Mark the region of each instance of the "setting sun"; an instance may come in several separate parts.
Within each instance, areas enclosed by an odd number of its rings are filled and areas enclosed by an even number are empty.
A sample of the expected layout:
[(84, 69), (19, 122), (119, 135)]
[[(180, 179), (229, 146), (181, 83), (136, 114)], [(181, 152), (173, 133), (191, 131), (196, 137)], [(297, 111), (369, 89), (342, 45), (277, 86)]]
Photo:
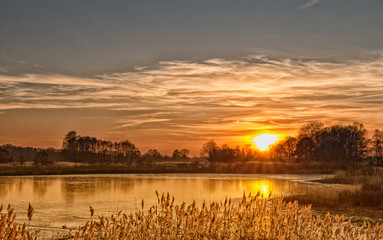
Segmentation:
[(254, 143), (255, 147), (257, 147), (259, 150), (264, 151), (268, 149), (270, 145), (271, 145), (277, 142), (278, 140), (278, 135), (272, 134), (263, 134), (258, 136), (257, 136), (252, 139)]

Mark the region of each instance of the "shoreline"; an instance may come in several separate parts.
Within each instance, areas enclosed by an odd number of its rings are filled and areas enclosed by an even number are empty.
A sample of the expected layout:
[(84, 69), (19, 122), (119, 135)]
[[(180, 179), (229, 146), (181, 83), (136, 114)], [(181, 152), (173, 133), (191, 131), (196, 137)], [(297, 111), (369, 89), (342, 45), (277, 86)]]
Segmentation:
[(340, 169), (335, 168), (309, 167), (294, 163), (263, 163), (256, 162), (252, 163), (218, 164), (201, 165), (189, 164), (161, 164), (150, 166), (138, 167), (140, 166), (131, 166), (115, 164), (78, 164), (70, 166), (65, 166), (56, 164), (46, 165), (26, 165), (22, 166), (18, 165), (6, 165), (0, 166), (0, 176), (19, 176), (42, 175), (66, 175), (81, 174), (85, 175), (94, 174), (178, 174), (176, 173), (183, 174), (187, 173), (192, 174), (267, 174), (333, 174)]

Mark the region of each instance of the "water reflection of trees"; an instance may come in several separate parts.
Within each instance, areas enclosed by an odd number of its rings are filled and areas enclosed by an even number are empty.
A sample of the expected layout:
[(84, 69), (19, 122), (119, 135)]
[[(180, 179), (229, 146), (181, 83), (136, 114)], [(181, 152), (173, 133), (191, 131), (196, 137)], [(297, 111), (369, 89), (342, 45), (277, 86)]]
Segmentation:
[(299, 182), (287, 180), (239, 178), (190, 177), (182, 178), (170, 177), (131, 176), (105, 175), (103, 176), (74, 176), (52, 177), (22, 177), (0, 178), (0, 199), (4, 200), (9, 199), (16, 199), (33, 200), (34, 197), (53, 199), (58, 202), (71, 204), (74, 203), (92, 202), (96, 201), (102, 203), (105, 201), (113, 202), (113, 201), (130, 204), (137, 199), (138, 205), (143, 197), (145, 200), (148, 205), (150, 201), (155, 200), (155, 191), (169, 193), (175, 196), (177, 201), (182, 201), (197, 200), (201, 197), (208, 199), (224, 199), (225, 196), (232, 197), (241, 197), (244, 191), (248, 194), (254, 195), (259, 191), (265, 195), (272, 193), (272, 195), (282, 195), (306, 193), (311, 191), (326, 190), (326, 186)]
[[(11, 178), (2, 179), (0, 182), (0, 196), (4, 197), (8, 195), (13, 195), (12, 198), (20, 197), (25, 198), (32, 198), (33, 196), (37, 196), (40, 198), (45, 197), (48, 190), (52, 184), (51, 180), (44, 177), (9, 177)], [(29, 190), (33, 190), (30, 194)]]
[(96, 197), (96, 193), (101, 193), (106, 196), (111, 194), (111, 192), (129, 192), (133, 187), (135, 179), (115, 177), (63, 177), (61, 181), (61, 191), (63, 196), (67, 203), (73, 203), (76, 196), (80, 198), (89, 198)]
[(49, 187), (52, 183), (51, 179), (48, 179), (44, 177), (37, 177), (33, 178), (33, 194), (35, 195), (37, 194), (40, 198), (45, 196), (47, 192), (48, 187)]
[(0, 196), (2, 196), (2, 197), (7, 195), (8, 191), (9, 183), (9, 181), (2, 181), (4, 180), (0, 181)]
[(203, 179), (203, 185), (204, 189), (206, 189), (209, 191), (204, 190), (204, 192), (215, 193), (217, 188), (217, 181), (218, 180), (214, 179), (209, 180)]

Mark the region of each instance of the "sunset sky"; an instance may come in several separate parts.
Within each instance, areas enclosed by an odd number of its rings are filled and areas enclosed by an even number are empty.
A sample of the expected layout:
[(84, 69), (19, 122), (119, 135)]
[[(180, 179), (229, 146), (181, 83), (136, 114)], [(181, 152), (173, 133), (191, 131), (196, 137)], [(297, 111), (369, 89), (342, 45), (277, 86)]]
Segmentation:
[(75, 130), (80, 134), (116, 141), (129, 139), (143, 151), (154, 147), (165, 153), (170, 153), (176, 148), (188, 148), (196, 156), (203, 143), (211, 139), (232, 145), (250, 143), (253, 137), (262, 133), (294, 135), (306, 121), (319, 120), (326, 124), (362, 122), (369, 131), (383, 126), (383, 0), (170, 0), (104, 1), (56, 0), (44, 1), (0, 0), (0, 144), (11, 143), (17, 145), (40, 147), (61, 147), (62, 139), (68, 131)]

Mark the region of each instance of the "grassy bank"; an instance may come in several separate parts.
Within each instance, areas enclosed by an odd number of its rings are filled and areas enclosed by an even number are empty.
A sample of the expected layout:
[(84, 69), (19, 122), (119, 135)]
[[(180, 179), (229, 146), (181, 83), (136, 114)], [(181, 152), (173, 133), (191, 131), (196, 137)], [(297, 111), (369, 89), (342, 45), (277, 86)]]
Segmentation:
[(291, 198), (298, 200), (302, 203), (312, 204), (316, 206), (330, 206), (334, 207), (338, 206), (347, 207), (372, 207), (383, 208), (383, 169), (379, 168), (365, 167), (359, 166), (359, 168), (355, 168), (344, 171), (340, 171), (335, 174), (333, 178), (318, 180), (324, 184), (347, 184), (356, 186), (355, 190), (343, 190), (324, 193), (314, 193), (302, 195), (291, 196)]
[[(362, 227), (356, 227), (349, 222), (345, 222), (343, 216), (326, 214), (325, 216), (314, 216), (310, 206), (300, 206), (298, 202), (288, 203), (281, 198), (264, 199), (257, 196), (244, 196), (241, 200), (233, 202), (229, 199), (219, 202), (203, 203), (201, 207), (193, 203), (175, 205), (172, 196), (163, 194), (157, 197), (158, 203), (146, 210), (142, 200), (142, 209), (137, 212), (128, 214), (120, 213), (107, 217), (101, 216), (95, 220), (90, 220), (74, 232), (68, 232), (65, 237), (61, 234), (60, 239), (381, 239), (383, 235), (383, 226), (378, 224), (373, 226), (365, 222)], [(18, 226), (15, 222), (13, 210), (9, 208), (6, 214), (1, 214), (0, 224), (0, 234), (2, 238), (23, 239), (31, 239), (30, 236), (36, 236), (37, 233), (31, 231), (27, 228)]]
[(339, 166), (332, 166), (327, 164), (311, 163), (304, 163), (264, 162), (249, 162), (233, 163), (229, 164), (225, 163), (163, 163), (159, 162), (151, 165), (140, 166), (134, 165), (130, 166), (121, 164), (76, 164), (72, 163), (66, 165), (58, 163), (47, 165), (38, 165), (28, 164), (20, 165), (2, 164), (0, 167), (0, 176), (40, 175), (55, 175), (78, 174), (112, 174), (145, 173), (229, 173), (252, 174), (319, 174), (332, 173), (339, 169)]
[(324, 184), (343, 184), (355, 186), (353, 189), (347, 190), (336, 190), (329, 192), (316, 192), (287, 196), (285, 200), (292, 201), (298, 200), (302, 204), (311, 204), (313, 208), (321, 212), (330, 211), (340, 213), (344, 213), (351, 217), (356, 221), (367, 218), (375, 222), (383, 222), (383, 169), (366, 166), (359, 166), (354, 168), (350, 168), (345, 171), (338, 171), (333, 178), (318, 180)]

